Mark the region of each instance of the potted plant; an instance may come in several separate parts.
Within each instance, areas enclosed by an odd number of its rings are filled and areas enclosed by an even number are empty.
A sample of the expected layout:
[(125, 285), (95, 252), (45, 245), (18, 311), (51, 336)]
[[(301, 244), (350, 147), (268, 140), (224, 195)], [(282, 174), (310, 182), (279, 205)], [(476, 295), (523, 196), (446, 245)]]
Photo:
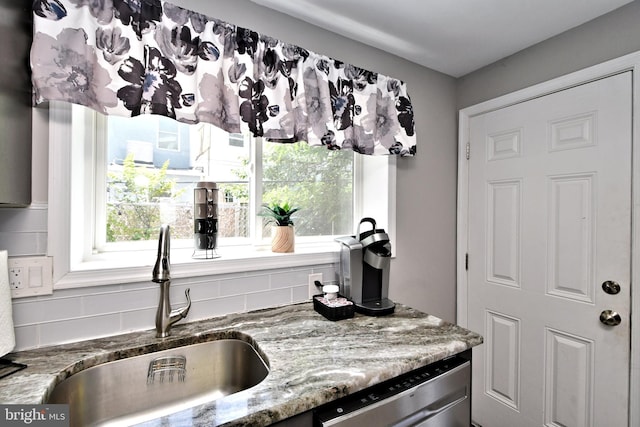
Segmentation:
[(295, 208), (286, 203), (283, 204), (274, 203), (270, 204), (263, 204), (264, 211), (259, 215), (268, 218), (266, 224), (272, 224), (272, 252), (283, 253), (290, 253), (294, 252), (295, 239), (294, 226), (291, 215), (299, 210), (299, 208)]

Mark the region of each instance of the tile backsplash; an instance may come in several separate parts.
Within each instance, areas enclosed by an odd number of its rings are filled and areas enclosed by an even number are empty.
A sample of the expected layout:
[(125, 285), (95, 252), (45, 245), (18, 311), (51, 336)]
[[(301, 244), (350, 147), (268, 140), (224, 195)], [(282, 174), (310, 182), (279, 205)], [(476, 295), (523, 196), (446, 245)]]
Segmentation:
[[(159, 297), (159, 286), (149, 280), (145, 282), (55, 290), (53, 295), (15, 299), (12, 306), (16, 338), (16, 351), (118, 334), (155, 328), (155, 314)], [(323, 273), (325, 283), (336, 281), (337, 266), (332, 263), (291, 268), (285, 268), (178, 279), (173, 280), (170, 288), (172, 305), (177, 308), (186, 303), (184, 292), (186, 288), (191, 288), (192, 307), (187, 318), (180, 322), (185, 322), (305, 301), (308, 297), (308, 275), (312, 273)], [(47, 205), (32, 205), (27, 208), (0, 208), (0, 249), (9, 250), (9, 256), (37, 256), (47, 254)]]
[(47, 220), (48, 210), (47, 205), (33, 204), (26, 208), (0, 208), (0, 249), (9, 250), (9, 256), (34, 256), (45, 255), (47, 251)]
[[(159, 295), (159, 285), (149, 282), (55, 290), (53, 295), (18, 299), (13, 301), (13, 315), (16, 337), (16, 351), (148, 329), (155, 334), (155, 316)], [(333, 263), (312, 266), (258, 271), (242, 273), (173, 280), (170, 288), (172, 305), (176, 308), (186, 303), (184, 292), (187, 288), (191, 288), (192, 308), (184, 322), (306, 301), (308, 297), (308, 274), (322, 272), (325, 282), (335, 281), (336, 267)]]

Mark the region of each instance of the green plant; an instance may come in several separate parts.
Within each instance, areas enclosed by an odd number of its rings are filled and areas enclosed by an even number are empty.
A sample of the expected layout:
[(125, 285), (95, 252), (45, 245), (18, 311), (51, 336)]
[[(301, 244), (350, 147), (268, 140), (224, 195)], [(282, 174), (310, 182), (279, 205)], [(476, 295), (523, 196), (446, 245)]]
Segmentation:
[(274, 203), (270, 204), (263, 204), (264, 211), (258, 215), (269, 218), (267, 221), (267, 224), (274, 223), (279, 226), (293, 226), (294, 224), (291, 218), (291, 215), (299, 210), (299, 208), (295, 208), (291, 206), (286, 202), (283, 204)]

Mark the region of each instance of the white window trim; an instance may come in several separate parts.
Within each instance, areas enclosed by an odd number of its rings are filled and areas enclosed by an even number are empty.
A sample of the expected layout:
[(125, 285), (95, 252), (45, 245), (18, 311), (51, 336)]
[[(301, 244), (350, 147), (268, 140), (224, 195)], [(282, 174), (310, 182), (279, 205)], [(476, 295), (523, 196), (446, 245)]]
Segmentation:
[[(71, 105), (59, 102), (51, 102), (49, 112), (49, 180), (48, 255), (53, 258), (53, 275), (54, 289), (59, 289), (130, 283), (150, 280), (151, 272), (156, 255), (154, 251), (139, 251), (126, 253), (98, 254), (89, 253), (95, 239), (89, 214), (79, 214), (77, 209), (72, 209), (72, 203), (83, 203), (93, 198), (88, 189), (93, 187), (94, 174), (86, 167), (82, 176), (73, 176), (72, 164), (94, 165), (93, 153), (85, 153), (77, 146), (72, 148), (72, 140), (79, 138), (91, 138), (94, 125), (76, 122), (71, 126), (72, 110)], [(180, 278), (335, 263), (339, 262), (339, 247), (330, 236), (324, 240), (308, 243), (302, 238), (297, 238), (296, 252), (291, 254), (277, 254), (262, 246), (223, 248), (216, 250), (222, 257), (212, 260), (196, 260), (191, 258), (192, 249), (171, 249), (172, 277)], [(396, 217), (395, 213), (396, 163), (395, 156), (381, 156), (371, 160), (364, 160), (364, 156), (356, 156), (354, 175), (362, 192), (354, 190), (354, 225), (364, 216), (373, 216), (378, 222), (378, 226), (387, 230), (395, 247)], [(377, 172), (364, 182), (364, 175), (373, 170)], [(254, 220), (252, 227), (259, 227)]]

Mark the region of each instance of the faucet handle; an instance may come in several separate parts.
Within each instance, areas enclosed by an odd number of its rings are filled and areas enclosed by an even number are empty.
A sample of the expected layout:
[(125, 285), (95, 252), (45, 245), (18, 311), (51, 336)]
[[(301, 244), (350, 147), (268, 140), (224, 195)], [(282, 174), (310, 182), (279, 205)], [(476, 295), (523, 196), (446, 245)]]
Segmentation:
[(170, 317), (173, 321), (172, 323), (174, 323), (181, 319), (186, 318), (191, 307), (190, 288), (185, 289), (185, 296), (187, 300), (187, 304), (185, 306), (171, 310)]
[(185, 291), (185, 296), (187, 300), (187, 305), (183, 308), (186, 308), (183, 318), (184, 316), (185, 318), (191, 306), (190, 289), (191, 288), (187, 288)]

